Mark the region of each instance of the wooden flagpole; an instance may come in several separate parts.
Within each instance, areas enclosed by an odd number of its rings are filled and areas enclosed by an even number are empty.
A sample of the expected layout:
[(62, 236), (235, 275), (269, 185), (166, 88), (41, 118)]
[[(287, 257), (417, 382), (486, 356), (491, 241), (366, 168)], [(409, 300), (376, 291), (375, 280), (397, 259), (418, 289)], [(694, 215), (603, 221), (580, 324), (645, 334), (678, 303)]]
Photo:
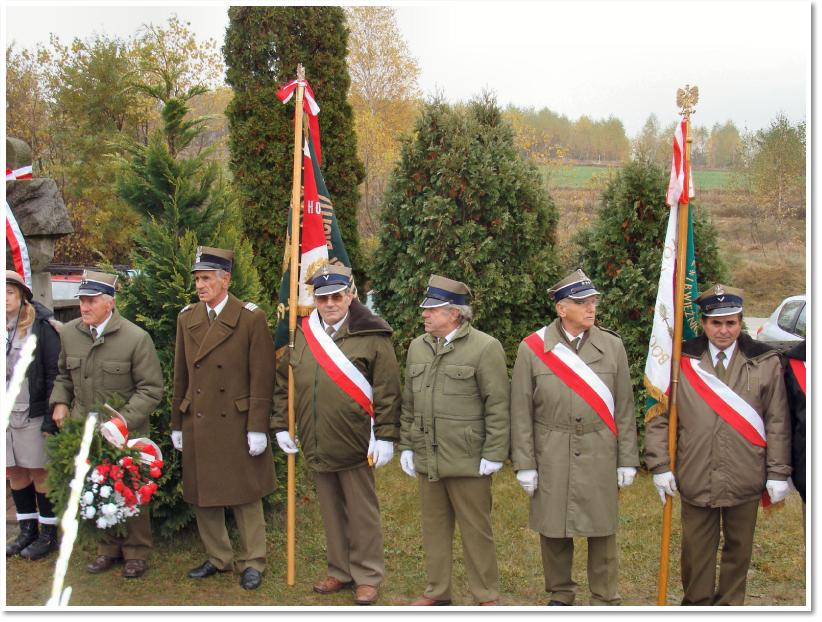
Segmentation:
[[(300, 201), (301, 175), (303, 155), (303, 105), (305, 72), (301, 63), (297, 69), (298, 83), (295, 100), (293, 175), (291, 204), (289, 308), (289, 352), (292, 353), (294, 348), (297, 322), (298, 299), (300, 221), (301, 206)], [(295, 454), (288, 454), (287, 461), (287, 586), (295, 586), (295, 540), (296, 510), (295, 491), (296, 459)], [(288, 384), (288, 429), (291, 439), (295, 439), (295, 394), (293, 372), (289, 365)]]
[[(688, 202), (678, 204), (677, 225), (677, 246), (676, 257), (674, 325), (671, 361), (671, 377), (669, 399), (668, 445), (671, 471), (676, 475), (677, 425), (678, 413), (677, 393), (679, 382), (684, 313), (684, 295), (686, 270), (690, 181), (690, 149), (692, 140), (690, 130), (690, 116), (693, 112), (693, 107), (698, 101), (698, 88), (686, 85), (685, 90), (678, 89), (677, 102), (686, 121), (686, 139), (684, 159), (684, 186), (683, 191)], [(673, 498), (666, 495), (663, 513), (663, 524), (660, 559), (657, 605), (666, 606), (669, 564), (671, 525), (673, 505)]]

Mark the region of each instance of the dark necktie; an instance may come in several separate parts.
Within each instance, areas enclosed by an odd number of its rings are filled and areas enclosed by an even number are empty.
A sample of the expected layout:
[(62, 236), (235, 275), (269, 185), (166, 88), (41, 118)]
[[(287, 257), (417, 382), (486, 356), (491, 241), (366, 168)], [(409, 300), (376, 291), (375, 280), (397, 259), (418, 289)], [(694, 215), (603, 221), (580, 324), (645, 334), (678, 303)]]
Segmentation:
[(216, 311), (213, 309), (209, 309), (208, 311), (209, 323), (213, 323), (217, 316)]
[(581, 336), (577, 336), (577, 337), (573, 339), (571, 343), (575, 351), (578, 351), (581, 341)]
[(715, 371), (717, 376), (721, 381), (725, 382), (726, 367), (724, 363), (726, 356), (724, 351), (720, 351), (717, 355), (717, 361), (715, 367)]
[(96, 328), (95, 327), (91, 327), (90, 330), (93, 340), (94, 341), (96, 341), (98, 338), (98, 332)]
[(333, 338), (333, 334), (334, 335), (336, 331), (333, 326), (334, 325), (328, 325), (325, 330), (328, 335)]

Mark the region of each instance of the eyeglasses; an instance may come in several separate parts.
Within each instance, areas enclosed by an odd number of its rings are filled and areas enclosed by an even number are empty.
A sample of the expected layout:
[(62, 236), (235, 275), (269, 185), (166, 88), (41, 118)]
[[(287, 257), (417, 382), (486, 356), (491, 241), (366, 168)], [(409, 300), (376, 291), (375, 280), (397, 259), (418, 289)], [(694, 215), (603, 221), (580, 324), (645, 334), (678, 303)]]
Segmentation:
[(336, 293), (325, 295), (315, 295), (314, 298), (317, 303), (339, 302), (344, 299), (344, 292), (336, 292)]
[(572, 299), (573, 303), (577, 305), (586, 307), (589, 306), (597, 307), (600, 303), (600, 300), (597, 296), (592, 298), (588, 298), (577, 300)]

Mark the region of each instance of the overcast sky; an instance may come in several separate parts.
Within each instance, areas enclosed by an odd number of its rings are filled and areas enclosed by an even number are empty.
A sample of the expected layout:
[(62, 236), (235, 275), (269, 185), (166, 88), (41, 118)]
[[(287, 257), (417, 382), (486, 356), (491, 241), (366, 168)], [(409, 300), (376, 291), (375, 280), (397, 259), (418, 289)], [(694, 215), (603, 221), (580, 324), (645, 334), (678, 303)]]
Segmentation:
[[(652, 112), (664, 127), (676, 119), (675, 90), (687, 84), (699, 86), (700, 98), (694, 123), (708, 126), (731, 119), (742, 129), (765, 128), (780, 110), (793, 121), (805, 120), (810, 86), (811, 3), (783, 0), (779, 2), (707, 1), (666, 1), (619, 2), (478, 2), (396, 3), (398, 25), (421, 68), (420, 85), (426, 96), (439, 91), (449, 100), (465, 100), (488, 88), (496, 93), (500, 103), (551, 109), (574, 120), (583, 114), (598, 120), (612, 115), (622, 120), (630, 136), (635, 135)], [(189, 23), (200, 38), (222, 41), (227, 22), (226, 5), (200, 6), (177, 3), (160, 6), (97, 4), (93, 6), (39, 6), (34, 2), (16, 5), (8, 3), (4, 22), (6, 39), (26, 48), (47, 41), (51, 31), (65, 42), (97, 32), (123, 37), (132, 36), (143, 22), (163, 23), (172, 12)]]

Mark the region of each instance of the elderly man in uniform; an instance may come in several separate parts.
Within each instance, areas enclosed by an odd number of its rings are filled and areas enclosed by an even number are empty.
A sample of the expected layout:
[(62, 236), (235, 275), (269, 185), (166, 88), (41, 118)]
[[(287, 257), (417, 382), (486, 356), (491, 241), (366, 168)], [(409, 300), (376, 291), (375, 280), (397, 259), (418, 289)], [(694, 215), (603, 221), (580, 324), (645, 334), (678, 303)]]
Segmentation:
[[(790, 430), (787, 402), (780, 357), (770, 346), (756, 341), (742, 332), (743, 291), (718, 284), (701, 293), (696, 301), (701, 310), (702, 335), (683, 342), (681, 372), (677, 399), (678, 403), (676, 475), (672, 472), (668, 444), (668, 416), (660, 414), (646, 424), (646, 462), (662, 500), (679, 490), (681, 496), (683, 605), (743, 605), (759, 501), (766, 489), (772, 503), (781, 501), (788, 492), (787, 478), (790, 474)], [(716, 560), (721, 528), (724, 537), (718, 585), (716, 588)]]
[[(81, 317), (67, 323), (60, 332), (61, 350), (58, 362), (59, 371), (49, 400), (55, 424), (61, 428), (67, 416), (84, 417), (96, 406), (118, 396), (127, 402), (119, 411), (127, 421), (130, 437), (149, 436), (150, 416), (160, 402), (163, 394), (163, 378), (161, 366), (152, 340), (148, 333), (120, 315), (115, 306), (116, 275), (92, 271), (84, 271), (78, 292)], [(146, 572), (152, 541), (149, 511), (144, 511), (127, 521), (125, 539), (107, 535), (98, 546), (98, 557), (86, 567), (90, 573), (100, 573), (109, 569), (119, 560), (124, 559), (123, 577), (138, 578)]]
[(354, 585), (356, 604), (369, 605), (375, 603), (385, 574), (383, 544), (373, 468), (381, 468), (393, 457), (393, 443), (399, 435), (400, 386), (399, 369), (391, 338), (392, 329), (384, 320), (374, 315), (354, 297), (350, 267), (325, 264), (308, 277), (306, 284), (312, 286), (316, 309), (298, 326), (294, 348), (284, 355), (278, 364), (272, 424), (279, 446), (287, 453), (295, 453), (297, 448), (287, 429), (288, 367), (293, 370), (297, 430), (306, 464), (313, 473), (326, 536), (327, 576), (312, 585), (317, 594), (330, 594)]
[[(183, 498), (194, 506), (199, 534), (209, 557), (203, 564), (189, 571), (188, 577), (199, 579), (234, 569), (241, 572), (240, 585), (245, 589), (255, 589), (261, 584), (266, 558), (266, 542), (262, 498), (275, 490), (276, 482), (268, 434), (274, 379), (274, 345), (264, 312), (251, 302), (242, 302), (229, 292), (234, 255), (232, 251), (200, 246), (192, 270), (199, 302), (185, 307), (178, 315), (174, 369), (174, 391), (171, 416), (172, 442), (182, 453)], [(225, 524), (225, 506), (232, 509), (239, 531), (239, 550), (235, 557)]]
[(425, 552), (428, 584), (421, 598), (411, 604), (416, 606), (447, 605), (451, 603), (452, 546), (455, 521), (459, 524), (469, 588), (479, 605), (498, 605), (499, 579), (491, 519), (491, 475), (501, 469), (509, 451), (509, 384), (504, 350), (499, 341), (472, 326), (471, 291), (464, 283), (432, 274), (421, 306), (425, 333), (412, 341), (408, 349), (401, 419), (401, 466), (407, 475), (417, 478), (421, 503), (423, 545)]
[(633, 394), (626, 352), (618, 334), (595, 325), (599, 293), (582, 270), (576, 270), (549, 289), (559, 318), (520, 342), (513, 372), (511, 392), (512, 457), (519, 482), (531, 499), (529, 527), (539, 532), (548, 604), (554, 606), (573, 605), (577, 586), (571, 574), (575, 537), (587, 537), (588, 547), (587, 571), (592, 605), (618, 605), (617, 555), (618, 489), (632, 484), (639, 463)]

